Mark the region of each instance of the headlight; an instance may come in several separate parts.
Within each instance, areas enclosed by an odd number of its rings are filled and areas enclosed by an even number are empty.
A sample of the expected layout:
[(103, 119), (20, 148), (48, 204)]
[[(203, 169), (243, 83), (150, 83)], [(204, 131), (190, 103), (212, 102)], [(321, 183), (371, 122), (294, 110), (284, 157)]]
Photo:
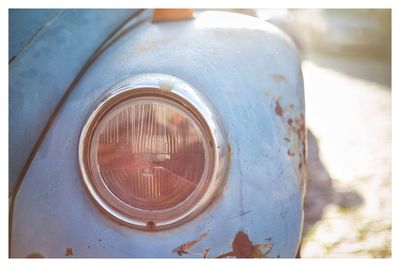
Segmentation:
[(206, 99), (186, 83), (171, 76), (156, 74), (148, 74), (135, 77), (121, 83), (111, 90), (109, 95), (96, 108), (86, 123), (82, 131), (79, 147), (79, 159), (84, 182), (97, 203), (116, 219), (140, 229), (156, 230), (175, 226), (195, 216), (211, 203), (222, 187), (225, 175), (228, 152), (226, 138), (215, 111)]

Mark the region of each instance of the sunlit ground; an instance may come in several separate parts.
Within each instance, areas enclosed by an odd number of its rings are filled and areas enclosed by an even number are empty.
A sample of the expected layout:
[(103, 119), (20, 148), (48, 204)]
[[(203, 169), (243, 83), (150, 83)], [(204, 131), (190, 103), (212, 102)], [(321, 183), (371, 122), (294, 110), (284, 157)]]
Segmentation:
[(391, 169), (390, 163), (391, 145), (391, 122), (390, 62), (370, 58), (326, 55), (314, 53), (306, 55), (302, 65), (304, 77), (306, 100), (306, 116), (309, 132), (309, 154), (308, 169), (309, 177), (307, 195), (305, 202), (305, 229), (301, 252), (301, 257), (391, 257)]

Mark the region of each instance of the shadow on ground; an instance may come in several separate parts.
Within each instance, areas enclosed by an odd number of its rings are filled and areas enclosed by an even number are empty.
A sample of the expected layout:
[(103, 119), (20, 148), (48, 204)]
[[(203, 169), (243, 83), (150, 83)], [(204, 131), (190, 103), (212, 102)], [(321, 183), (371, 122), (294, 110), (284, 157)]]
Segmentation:
[(346, 209), (360, 207), (364, 201), (361, 195), (354, 191), (337, 191), (334, 187), (330, 176), (324, 165), (320, 160), (318, 142), (312, 132), (308, 128), (308, 159), (307, 170), (308, 174), (307, 181), (307, 189), (304, 204), (304, 211), (305, 215), (303, 233), (303, 237), (307, 235), (308, 232), (314, 224), (321, 220), (325, 209), (327, 205), (332, 204)]

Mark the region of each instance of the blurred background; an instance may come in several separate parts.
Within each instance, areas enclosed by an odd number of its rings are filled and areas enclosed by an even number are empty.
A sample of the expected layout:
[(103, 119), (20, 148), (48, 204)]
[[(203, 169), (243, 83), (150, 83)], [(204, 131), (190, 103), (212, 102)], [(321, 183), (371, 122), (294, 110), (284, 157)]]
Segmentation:
[(302, 258), (317, 257), (391, 257), (391, 9), (342, 9), (270, 10), (237, 9), (232, 11), (258, 17), (275, 25), (288, 34), (297, 46), (302, 60), (306, 103), (306, 120), (308, 131), (308, 171), (307, 192), (304, 205), (305, 211), (304, 231), (300, 254)]

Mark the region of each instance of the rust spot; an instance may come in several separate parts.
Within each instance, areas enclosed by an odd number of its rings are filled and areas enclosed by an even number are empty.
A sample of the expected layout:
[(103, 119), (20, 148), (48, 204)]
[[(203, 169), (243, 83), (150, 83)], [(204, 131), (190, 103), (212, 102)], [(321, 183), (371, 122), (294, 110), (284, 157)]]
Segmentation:
[(152, 221), (148, 221), (146, 226), (148, 230), (153, 231), (155, 230), (155, 223)]
[(281, 106), (280, 105), (279, 100), (276, 100), (275, 103), (275, 112), (278, 116), (282, 116), (283, 114), (283, 110)]
[[(296, 175), (299, 179), (298, 180), (298, 186), (303, 187), (306, 174), (306, 170), (305, 168), (307, 159), (306, 158), (306, 138), (307, 132), (305, 123), (304, 114), (302, 113), (294, 117), (284, 116), (286, 111), (294, 108), (294, 104), (289, 104), (284, 110), (280, 104), (279, 99), (275, 99), (275, 113), (281, 117), (282, 123), (286, 128), (287, 133), (284, 139), (288, 144), (288, 149), (287, 154), (294, 159), (292, 160), (293, 166), (297, 170)], [(301, 162), (301, 164), (298, 163)]]
[(72, 248), (66, 248), (66, 251), (65, 256), (73, 256), (73, 253)]
[(41, 254), (37, 252), (33, 252), (29, 254), (25, 257), (28, 258), (43, 258), (45, 257)]
[(206, 248), (208, 249), (205, 249), (202, 256), (204, 257), (202, 258), (207, 258), (207, 256), (211, 249), (210, 248)]
[(182, 254), (189, 254), (188, 250), (198, 243), (199, 242), (205, 237), (208, 235), (208, 231), (207, 231), (200, 235), (198, 239), (191, 241), (189, 241), (176, 248), (171, 252), (176, 253), (180, 256), (182, 256)]
[[(246, 233), (242, 231), (239, 231), (236, 235), (232, 243), (232, 251), (222, 254), (216, 258), (236, 257), (237, 258), (259, 258), (264, 257), (270, 252), (272, 248), (272, 244), (260, 245), (253, 245), (252, 241), (251, 241)], [(262, 249), (268, 249), (268, 251), (264, 253), (263, 253)]]
[(300, 117), (297, 121), (298, 125), (299, 125), (299, 129), (298, 130), (304, 133), (305, 131), (305, 123), (303, 114), (302, 113)]
[(301, 142), (302, 148), (302, 156), (303, 162), (305, 165), (306, 157), (306, 146), (305, 142), (306, 138), (306, 134), (305, 123), (303, 113), (297, 121), (296, 119), (296, 121), (299, 126), (296, 130), (298, 137)]
[(274, 74), (272, 77), (274, 81), (281, 82), (286, 82), (286, 80), (285, 76), (284, 76), (280, 74)]
[(233, 241), (232, 245), (233, 253), (236, 257), (241, 258), (247, 258), (251, 257), (254, 251), (254, 247), (252, 243), (248, 237), (248, 235), (241, 231), (239, 231), (236, 235), (234, 240)]

